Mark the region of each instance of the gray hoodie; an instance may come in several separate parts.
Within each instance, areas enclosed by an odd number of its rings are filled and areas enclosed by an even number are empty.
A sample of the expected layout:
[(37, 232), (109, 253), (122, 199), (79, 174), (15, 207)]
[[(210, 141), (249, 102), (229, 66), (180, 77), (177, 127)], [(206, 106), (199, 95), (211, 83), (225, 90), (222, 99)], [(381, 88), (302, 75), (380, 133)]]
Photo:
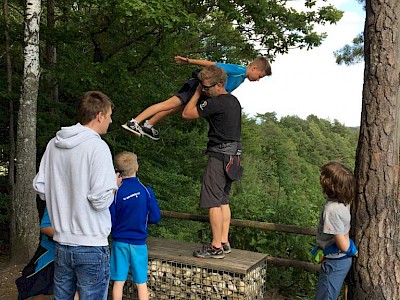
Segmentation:
[(33, 183), (34, 188), (42, 200), (46, 200), (46, 204), (55, 233), (53, 239), (61, 244), (68, 245), (97, 246), (105, 246), (109, 244), (107, 238), (111, 230), (111, 220), (108, 208), (113, 200), (113, 190), (117, 190), (117, 186), (110, 149), (97, 132), (78, 123), (73, 126), (62, 128), (48, 144), (40, 164), (39, 171), (35, 177)]

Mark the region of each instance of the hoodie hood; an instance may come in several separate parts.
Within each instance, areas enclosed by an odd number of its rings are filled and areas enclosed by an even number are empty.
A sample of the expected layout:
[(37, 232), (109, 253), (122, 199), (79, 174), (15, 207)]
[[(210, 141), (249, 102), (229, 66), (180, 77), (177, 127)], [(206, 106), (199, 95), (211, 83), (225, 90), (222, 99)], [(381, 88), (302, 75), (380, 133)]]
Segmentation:
[(58, 148), (70, 149), (75, 147), (88, 140), (88, 139), (97, 138), (101, 139), (100, 135), (96, 132), (89, 128), (78, 123), (77, 124), (69, 127), (62, 127), (57, 133), (55, 139), (55, 146)]

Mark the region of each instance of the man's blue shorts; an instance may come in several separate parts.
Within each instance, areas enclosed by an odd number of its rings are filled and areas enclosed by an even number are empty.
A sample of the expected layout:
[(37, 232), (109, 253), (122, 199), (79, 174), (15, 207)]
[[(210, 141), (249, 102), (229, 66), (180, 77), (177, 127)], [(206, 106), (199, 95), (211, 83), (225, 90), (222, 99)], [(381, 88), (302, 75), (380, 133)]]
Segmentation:
[(114, 241), (113, 240), (111, 250), (110, 266), (111, 276), (111, 280), (116, 281), (125, 281), (127, 278), (129, 269), (130, 269), (132, 281), (137, 284), (147, 283), (148, 258), (148, 254), (147, 245), (134, 245), (122, 242)]

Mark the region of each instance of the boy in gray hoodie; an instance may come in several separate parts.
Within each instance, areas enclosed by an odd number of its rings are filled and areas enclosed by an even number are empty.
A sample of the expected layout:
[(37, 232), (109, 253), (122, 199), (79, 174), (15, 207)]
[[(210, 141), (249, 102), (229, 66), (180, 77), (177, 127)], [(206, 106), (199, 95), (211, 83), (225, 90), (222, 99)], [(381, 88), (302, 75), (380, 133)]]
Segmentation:
[(41, 198), (45, 201), (54, 230), (53, 238), (56, 243), (55, 255), (54, 294), (56, 299), (73, 299), (76, 289), (82, 299), (106, 299), (109, 280), (109, 254), (107, 238), (111, 230), (111, 219), (109, 210), (117, 184), (110, 150), (107, 144), (101, 139), (101, 135), (107, 132), (109, 125), (112, 121), (111, 116), (114, 105), (107, 95), (97, 91), (86, 92), (78, 105), (78, 124), (68, 127), (63, 127), (48, 144), (40, 164), (39, 170), (33, 182), (34, 188)]

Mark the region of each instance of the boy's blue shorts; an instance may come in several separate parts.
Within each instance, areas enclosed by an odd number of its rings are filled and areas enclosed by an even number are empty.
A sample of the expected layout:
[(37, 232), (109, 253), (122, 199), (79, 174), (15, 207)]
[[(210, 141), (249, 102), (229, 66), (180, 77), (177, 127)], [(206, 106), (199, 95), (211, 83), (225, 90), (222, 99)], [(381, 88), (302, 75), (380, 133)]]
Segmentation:
[(111, 280), (116, 281), (125, 281), (127, 278), (129, 269), (130, 269), (132, 281), (137, 284), (147, 283), (148, 258), (148, 254), (147, 245), (136, 245), (128, 244), (123, 242), (113, 241), (112, 243), (110, 261)]

